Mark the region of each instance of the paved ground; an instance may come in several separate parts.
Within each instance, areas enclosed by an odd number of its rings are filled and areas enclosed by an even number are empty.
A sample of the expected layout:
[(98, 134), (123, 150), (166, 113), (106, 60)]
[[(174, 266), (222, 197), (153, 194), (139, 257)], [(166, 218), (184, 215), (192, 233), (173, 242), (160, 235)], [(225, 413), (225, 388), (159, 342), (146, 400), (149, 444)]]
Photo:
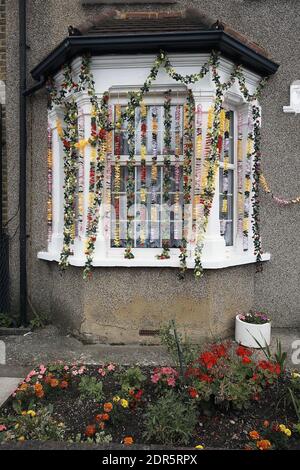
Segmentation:
[[(137, 345), (121, 346), (99, 345), (85, 345), (73, 337), (62, 335), (59, 329), (53, 326), (48, 326), (47, 328), (33, 332), (24, 336), (12, 336), (0, 337), (0, 340), (5, 341), (6, 351), (6, 366), (0, 366), (0, 376), (14, 377), (19, 377), (20, 372), (17, 369), (25, 370), (35, 365), (50, 362), (56, 360), (61, 360), (67, 362), (80, 362), (90, 364), (97, 364), (111, 361), (125, 365), (138, 363), (142, 365), (157, 365), (170, 364), (171, 360), (163, 346), (141, 346)], [(298, 339), (300, 348), (300, 330), (290, 329), (274, 329), (273, 334), (272, 347), (275, 348), (277, 338), (281, 338), (282, 348), (288, 352), (288, 359), (291, 366), (292, 348), (293, 342)], [(300, 352), (298, 355), (300, 360)]]

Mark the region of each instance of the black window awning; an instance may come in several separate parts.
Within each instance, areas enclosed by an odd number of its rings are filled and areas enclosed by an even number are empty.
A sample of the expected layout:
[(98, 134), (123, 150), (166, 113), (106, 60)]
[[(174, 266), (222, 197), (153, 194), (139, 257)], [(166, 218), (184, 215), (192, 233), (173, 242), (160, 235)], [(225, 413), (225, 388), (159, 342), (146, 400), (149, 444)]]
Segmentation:
[(237, 63), (262, 76), (268, 76), (276, 72), (279, 65), (241, 41), (221, 30), (201, 30), (189, 32), (137, 33), (116, 34), (97, 36), (69, 36), (30, 72), (34, 80), (41, 82), (57, 72), (63, 64), (86, 53), (94, 55), (121, 54), (134, 54), (157, 53), (162, 49), (169, 53), (175, 52), (198, 53), (205, 53), (213, 50), (221, 52), (223, 56)]

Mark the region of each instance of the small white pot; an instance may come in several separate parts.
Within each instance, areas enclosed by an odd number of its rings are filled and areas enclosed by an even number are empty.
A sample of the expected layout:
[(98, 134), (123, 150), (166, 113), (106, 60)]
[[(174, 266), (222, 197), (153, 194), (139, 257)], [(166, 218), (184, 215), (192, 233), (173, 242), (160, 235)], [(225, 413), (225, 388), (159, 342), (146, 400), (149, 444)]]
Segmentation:
[(267, 345), (269, 346), (271, 341), (271, 322), (266, 323), (262, 324), (253, 324), (245, 322), (239, 319), (239, 315), (237, 315), (235, 325), (235, 338), (236, 342), (246, 347), (260, 349), (254, 338), (264, 347)]

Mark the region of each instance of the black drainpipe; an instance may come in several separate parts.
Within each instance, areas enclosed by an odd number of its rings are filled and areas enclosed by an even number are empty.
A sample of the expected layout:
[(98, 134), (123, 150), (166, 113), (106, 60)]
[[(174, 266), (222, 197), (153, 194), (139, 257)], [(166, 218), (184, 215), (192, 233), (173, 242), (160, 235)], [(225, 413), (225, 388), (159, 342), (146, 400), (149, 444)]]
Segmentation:
[(19, 139), (20, 143), (19, 154), (19, 224), (20, 235), (19, 256), (19, 276), (20, 296), (19, 300), (20, 308), (20, 323), (23, 327), (27, 325), (27, 241), (26, 218), (26, 168), (27, 146), (27, 119), (26, 98), (24, 94), (27, 86), (26, 80), (27, 64), (26, 55), (27, 51), (26, 38), (26, 0), (19, 0), (19, 81), (20, 79), (19, 88)]

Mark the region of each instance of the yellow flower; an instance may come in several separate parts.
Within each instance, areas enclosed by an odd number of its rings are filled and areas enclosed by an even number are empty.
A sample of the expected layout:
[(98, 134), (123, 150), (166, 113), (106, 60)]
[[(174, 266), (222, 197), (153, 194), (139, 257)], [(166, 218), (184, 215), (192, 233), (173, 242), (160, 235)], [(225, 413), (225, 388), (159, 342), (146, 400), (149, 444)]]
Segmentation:
[(25, 441), (25, 437), (23, 436), (22, 436), (17, 440), (20, 441)]
[(15, 425), (15, 429), (18, 429), (19, 428), (19, 424), (18, 423)]
[(292, 378), (296, 379), (299, 378), (300, 378), (300, 374), (296, 372), (293, 372), (292, 374)]
[(285, 432), (286, 430), (286, 426), (282, 424), (278, 426), (280, 427), (279, 428), (281, 432)]
[(203, 450), (204, 448), (204, 446), (202, 445), (198, 445), (194, 447), (196, 448), (195, 449)]
[(288, 437), (291, 437), (292, 433), (290, 429), (286, 428), (284, 432)]
[(27, 413), (27, 415), (31, 415), (29, 416), (34, 417), (36, 416), (36, 414), (33, 410), (29, 410)]
[(126, 399), (121, 399), (121, 406), (124, 408), (128, 408), (129, 403), (128, 402)]
[(120, 397), (119, 396), (115, 396), (114, 398), (113, 396), (113, 402), (118, 403), (120, 401)]
[(24, 410), (21, 414), (23, 415), (21, 416), (24, 416), (28, 413), (25, 411)]

